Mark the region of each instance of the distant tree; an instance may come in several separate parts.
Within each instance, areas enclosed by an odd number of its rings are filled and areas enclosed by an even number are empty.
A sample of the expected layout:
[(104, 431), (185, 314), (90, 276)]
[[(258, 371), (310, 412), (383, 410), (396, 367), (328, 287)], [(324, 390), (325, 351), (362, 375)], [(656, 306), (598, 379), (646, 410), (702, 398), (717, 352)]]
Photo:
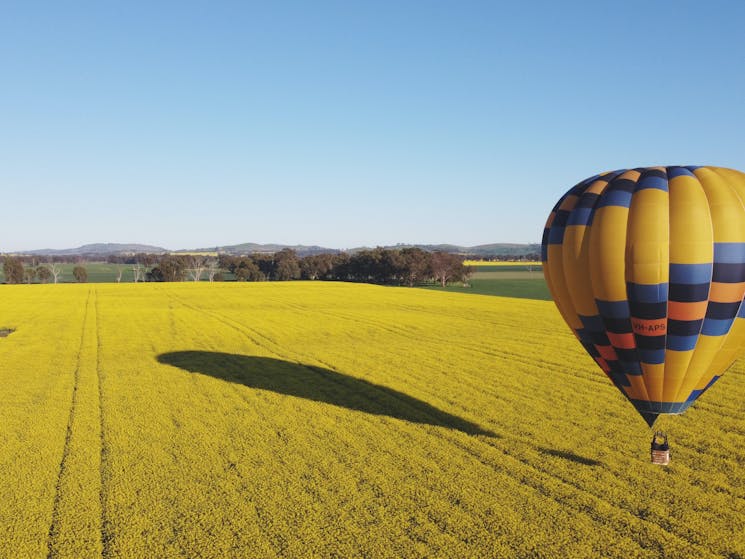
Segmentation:
[(167, 255), (162, 257), (158, 266), (162, 275), (163, 279), (162, 281), (171, 282), (183, 281), (185, 279), (188, 260), (182, 256), (176, 255)]
[(263, 281), (266, 279), (266, 275), (261, 271), (253, 259), (249, 257), (243, 257), (238, 260), (238, 264), (234, 266), (233, 271), (236, 281)]
[(287, 248), (280, 251), (274, 255), (275, 269), (272, 279), (279, 281), (284, 281), (300, 279), (301, 275), (301, 271), (298, 261), (296, 252), (291, 249)]
[(458, 281), (463, 279), (467, 271), (460, 256), (454, 254), (443, 252), (436, 252), (432, 254), (431, 262), (432, 274), (436, 281), (440, 283), (443, 287), (450, 281)]
[(37, 271), (35, 267), (31, 266), (28, 266), (24, 268), (24, 278), (26, 282), (26, 283), (30, 284), (33, 282), (37, 275)]
[(73, 276), (78, 283), (83, 283), (87, 282), (88, 276), (86, 268), (82, 266), (78, 265), (73, 268), (72, 272)]
[(161, 282), (165, 281), (163, 273), (159, 266), (154, 266), (148, 271), (146, 275), (147, 281), (152, 282)]
[(41, 283), (47, 283), (52, 280), (52, 275), (48, 267), (44, 266), (39, 266), (36, 271), (36, 275)]
[(343, 252), (333, 256), (332, 267), (328, 273), (326, 278), (340, 281), (352, 281), (350, 275), (350, 266), (351, 258), (348, 253)]
[(266, 279), (275, 279), (276, 265), (276, 261), (273, 255), (265, 254), (253, 254), (250, 258), (257, 266)]
[(117, 283), (121, 283), (122, 277), (123, 277), (124, 267), (121, 265), (117, 265), (116, 269), (117, 273), (116, 279)]
[(145, 281), (145, 276), (146, 268), (141, 264), (137, 263), (132, 267), (133, 277), (133, 281), (136, 283), (141, 281)]
[(325, 279), (331, 279), (331, 274), (334, 267), (335, 257), (333, 254), (324, 253), (305, 257), (300, 260), (299, 264), (301, 272), (301, 278), (310, 280)]
[(60, 263), (54, 261), (46, 265), (52, 277), (55, 284), (57, 284), (62, 274), (62, 267)]
[(402, 270), (402, 279), (405, 284), (412, 287), (416, 284), (424, 281), (432, 276), (432, 272), (431, 263), (432, 257), (431, 253), (418, 248), (406, 248), (401, 250)]
[(204, 257), (196, 255), (190, 256), (186, 259), (187, 271), (189, 279), (195, 282), (199, 282), (206, 268), (206, 262)]
[(140, 264), (146, 267), (154, 266), (158, 261), (158, 256), (156, 255), (144, 253), (137, 253), (134, 258), (135, 263)]
[(358, 282), (375, 282), (378, 275), (377, 269), (378, 269), (379, 252), (372, 250), (365, 250), (355, 253), (350, 257), (346, 267), (347, 279)]
[(403, 279), (406, 267), (406, 263), (402, 255), (400, 250), (391, 250), (381, 249), (380, 258), (380, 269), (378, 279), (379, 283), (395, 285), (399, 285), (403, 283)]
[[(210, 259), (206, 264), (207, 275), (210, 282), (218, 281), (222, 281), (222, 276), (220, 273), (220, 267), (217, 259)], [(216, 279), (219, 273), (221, 279)]]
[(319, 279), (332, 280), (337, 279), (335, 270), (337, 266), (347, 258), (346, 254), (341, 253), (337, 254), (323, 254), (319, 255), (322, 263), (319, 268)]
[(374, 249), (360, 251), (351, 256), (344, 266), (345, 279), (351, 281), (365, 282), (383, 284), (397, 284), (401, 282), (400, 278), (402, 274), (402, 261), (399, 251), (387, 250), (379, 247)]
[(470, 266), (466, 266), (465, 264), (461, 263), (461, 268), (455, 273), (454, 281), (460, 281), (465, 284), (470, 278), (474, 272), (474, 268)]
[(24, 270), (21, 258), (8, 256), (4, 258), (3, 269), (6, 283), (13, 284), (18, 284), (24, 282)]
[(218, 267), (228, 271), (233, 274), (240, 261), (240, 258), (238, 257), (226, 254), (221, 254), (218, 258)]

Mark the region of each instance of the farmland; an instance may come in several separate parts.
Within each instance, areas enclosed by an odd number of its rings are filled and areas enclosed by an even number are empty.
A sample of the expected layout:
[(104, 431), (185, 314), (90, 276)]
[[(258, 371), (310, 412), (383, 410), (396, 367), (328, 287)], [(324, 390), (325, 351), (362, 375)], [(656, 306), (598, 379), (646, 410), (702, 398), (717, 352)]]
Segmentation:
[[(550, 294), (544, 279), (540, 263), (522, 262), (498, 262), (468, 261), (465, 263), (472, 267), (473, 272), (466, 285), (460, 282), (451, 282), (444, 288), (433, 282), (421, 284), (423, 288), (469, 294), (489, 295), (549, 300)], [(133, 282), (133, 266), (124, 264), (112, 264), (104, 262), (85, 262), (80, 264), (87, 270), (89, 283), (109, 283), (117, 282), (121, 270), (121, 283)], [(62, 273), (59, 279), (59, 283), (74, 283), (72, 270), (76, 264), (65, 263), (60, 265)], [(235, 275), (223, 269), (222, 278), (226, 281), (235, 281)], [(0, 282), (7, 281), (0, 266)], [(201, 279), (206, 282), (206, 273)]]
[[(121, 282), (133, 282), (133, 276), (132, 265), (120, 264), (112, 264), (104, 262), (82, 262), (80, 265), (84, 267), (88, 274), (88, 282), (97, 283), (116, 282), (118, 277), (119, 270), (122, 270)], [(59, 264), (61, 270), (61, 274), (59, 279), (60, 283), (71, 283), (75, 281), (72, 272), (74, 267), (79, 264), (68, 263)], [(7, 281), (0, 266), (0, 282)]]
[(667, 469), (648, 464), (649, 429), (578, 345), (551, 302), (333, 282), (263, 282), (259, 283), (87, 284), (0, 286), (0, 328), (16, 329), (0, 341), (0, 485), (0, 557), (650, 557), (745, 557), (745, 367), (738, 363), (684, 416), (662, 420), (672, 437), (673, 461)]
[(505, 262), (499, 263), (471, 261), (466, 263), (473, 269), (471, 276), (466, 284), (455, 282), (443, 287), (436, 284), (425, 286), (429, 289), (458, 293), (484, 295), (492, 295), (521, 298), (550, 300), (550, 294), (543, 275), (541, 263)]

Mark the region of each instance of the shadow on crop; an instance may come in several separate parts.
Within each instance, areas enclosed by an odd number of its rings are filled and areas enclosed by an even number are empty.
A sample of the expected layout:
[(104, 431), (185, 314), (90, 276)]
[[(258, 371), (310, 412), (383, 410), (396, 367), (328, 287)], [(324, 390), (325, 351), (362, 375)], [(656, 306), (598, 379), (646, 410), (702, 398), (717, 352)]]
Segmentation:
[(473, 435), (496, 436), (477, 425), (454, 415), (445, 412), (425, 402), (389, 388), (323, 368), (270, 358), (204, 351), (181, 351), (161, 354), (156, 358), (160, 363), (169, 365), (194, 373), (199, 373), (249, 387), (334, 405), (352, 410), (399, 419), (415, 423), (445, 427)]
[(553, 449), (545, 448), (539, 448), (538, 450), (543, 454), (557, 457), (587, 466), (598, 466), (602, 465), (602, 462), (589, 458), (578, 455), (572, 452)]

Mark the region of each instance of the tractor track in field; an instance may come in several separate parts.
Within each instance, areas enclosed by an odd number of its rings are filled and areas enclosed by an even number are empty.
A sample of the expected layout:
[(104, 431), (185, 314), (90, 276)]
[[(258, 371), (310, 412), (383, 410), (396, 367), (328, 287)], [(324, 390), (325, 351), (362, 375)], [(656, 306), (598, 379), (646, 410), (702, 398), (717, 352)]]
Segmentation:
[[(417, 338), (418, 343), (437, 349), (442, 348), (442, 343), (452, 343), (452, 340), (428, 338), (419, 338), (417, 332), (413, 332), (405, 328), (390, 323), (390, 322), (350, 315), (339, 312), (331, 312), (325, 309), (323, 316), (331, 317), (343, 320), (349, 323), (378, 329), (404, 339)], [(276, 298), (271, 298), (272, 301), (287, 309), (310, 316), (316, 315), (313, 311), (301, 305), (286, 302)], [(481, 346), (475, 347), (468, 348), (475, 353), (480, 353), (489, 357), (504, 357), (503, 355), (485, 350)], [(315, 357), (314, 359), (328, 368), (336, 371), (335, 367)], [(466, 348), (465, 344), (459, 342), (460, 346)], [(435, 395), (430, 392), (429, 395)]]
[(94, 308), (96, 315), (96, 370), (98, 390), (98, 399), (100, 430), (100, 490), (101, 528), (102, 558), (107, 559), (114, 556), (113, 550), (114, 534), (113, 523), (110, 519), (108, 508), (108, 497), (111, 480), (110, 450), (106, 435), (107, 430), (105, 414), (103, 383), (105, 379), (105, 374), (103, 370), (101, 343), (101, 326), (98, 293), (96, 292)]
[[(324, 315), (344, 320), (351, 323), (375, 328), (405, 338), (417, 337), (417, 343), (425, 344), (438, 350), (442, 348), (444, 344), (454, 344), (452, 337), (444, 336), (433, 337), (430, 332), (426, 338), (419, 338), (419, 333), (386, 321), (337, 311), (333, 312), (325, 310)], [(462, 339), (457, 339), (457, 346), (467, 350), (474, 354), (479, 354), (490, 359), (496, 359), (509, 360), (511, 364), (518, 363), (531, 366), (533, 362), (531, 358), (524, 353), (490, 350), (481, 345), (469, 343)], [(272, 301), (288, 309), (308, 315), (314, 315), (313, 311), (301, 305), (287, 302), (277, 298), (271, 298)], [(416, 307), (401, 306), (401, 308), (423, 315), (427, 314), (438, 316), (437, 313), (423, 311)], [(557, 361), (551, 365), (560, 368), (561, 362)], [(475, 320), (468, 317), (458, 317), (469, 320)]]
[[(183, 299), (163, 289), (163, 291), (172, 302), (175, 302), (184, 307), (207, 316), (235, 331), (257, 347), (261, 348), (278, 357), (282, 357), (281, 355), (254, 337), (239, 324), (232, 324), (230, 319), (226, 319), (219, 314), (207, 310), (187, 302)], [(269, 532), (262, 527), (260, 530), (265, 541), (269, 545), (274, 549), (278, 556), (282, 555)], [(244, 404), (249, 405), (245, 395), (232, 382), (230, 384), (233, 390)], [(265, 339), (270, 343), (274, 344), (270, 339), (260, 333), (254, 332), (256, 335)], [(169, 305), (170, 322), (173, 319), (173, 305)], [(258, 520), (262, 520), (262, 513), (257, 509), (255, 512)], [(175, 336), (175, 324), (171, 322), (171, 326)], [(259, 526), (262, 526), (262, 522), (259, 522)], [(153, 347), (154, 352), (156, 352), (155, 348)], [(184, 551), (183, 545), (181, 548)]]
[[(690, 548), (696, 549), (699, 557), (713, 557), (701, 544), (671, 527), (666, 527), (652, 519), (648, 520), (641, 519), (629, 508), (607, 499), (607, 495), (596, 494), (585, 489), (573, 477), (558, 475), (539, 460), (534, 462), (523, 456), (512, 454), (488, 440), (478, 439), (478, 444), (487, 446), (491, 453), (483, 453), (474, 448), (472, 440), (466, 441), (460, 440), (454, 433), (445, 433), (442, 437), (448, 439), (453, 445), (491, 470), (521, 481), (522, 485), (529, 488), (543, 498), (549, 499), (564, 509), (571, 509), (577, 514), (586, 516), (596, 522), (605, 518), (606, 514), (599, 512), (594, 503), (601, 503), (615, 511), (619, 521), (625, 524), (630, 534), (634, 534), (634, 523), (638, 521), (649, 526), (662, 530), (670, 537)], [(589, 507), (585, 504), (577, 503), (571, 494), (574, 492), (581, 493), (593, 502), (593, 506)], [(640, 549), (644, 549), (642, 540), (631, 537)], [(543, 481), (542, 479), (550, 480), (554, 483)], [(528, 473), (519, 473), (523, 469)]]
[[(295, 357), (291, 356), (269, 337), (256, 330), (216, 312), (212, 312), (189, 303), (178, 297), (169, 293), (168, 296), (175, 300), (185, 307), (208, 316), (242, 335), (255, 345), (263, 349), (282, 360), (293, 359), (295, 363), (303, 367), (316, 374), (321, 374), (317, 369), (309, 365), (296, 361), (297, 357), (302, 357), (300, 353), (292, 352)], [(316, 359), (320, 364), (329, 369), (340, 374), (345, 374), (336, 369), (332, 364)]]
[(60, 506), (62, 495), (62, 483), (67, 470), (67, 466), (71, 448), (71, 443), (76, 410), (78, 403), (78, 389), (82, 359), (82, 353), (87, 325), (91, 295), (89, 290), (86, 301), (80, 339), (80, 343), (74, 375), (70, 410), (67, 423), (65, 440), (56, 483), (51, 521), (47, 541), (47, 559), (57, 558), (58, 554), (55, 543), (59, 535), (60, 513)]
[[(324, 310), (323, 316), (331, 317), (365, 327), (372, 327), (392, 334), (402, 339), (416, 338), (419, 345), (430, 347), (434, 352), (441, 351), (444, 344), (454, 344), (475, 354), (479, 354), (489, 359), (496, 360), (512, 367), (519, 366), (532, 366), (533, 362), (530, 356), (524, 353), (488, 350), (481, 346), (467, 343), (460, 339), (456, 341), (446, 337), (432, 337), (430, 332), (427, 337), (420, 337), (414, 332), (386, 321), (365, 317), (361, 317), (341, 312), (331, 312)], [(266, 298), (283, 308), (309, 316), (317, 316), (312, 310), (299, 304), (287, 302), (275, 297)], [(482, 386), (482, 377), (474, 376), (470, 386), (476, 386), (481, 392), (497, 398), (501, 397), (501, 390)], [(429, 397), (440, 399), (440, 394), (436, 391), (426, 388), (422, 391)], [(312, 358), (329, 369), (338, 371), (338, 367), (333, 366), (316, 357)], [(429, 385), (428, 379), (420, 374), (414, 377), (424, 382), (425, 386)], [(561, 363), (548, 363), (551, 368), (561, 368)], [(597, 382), (605, 386), (607, 380), (599, 376)], [(568, 372), (573, 379), (577, 378), (576, 373)], [(590, 384), (593, 388), (595, 384), (594, 379), (589, 379)], [(578, 390), (576, 394), (585, 394), (586, 390)], [(525, 392), (526, 399), (530, 399), (531, 393)], [(244, 328), (249, 328), (241, 323), (237, 323)], [(464, 408), (459, 413), (468, 412)], [(447, 370), (443, 369), (443, 373), (447, 374)]]
[[(269, 345), (278, 346), (278, 344), (263, 334), (225, 317), (218, 313), (207, 310), (192, 304), (177, 296), (166, 291), (167, 296), (181, 305), (194, 311), (208, 316), (241, 334), (253, 343), (258, 346), (277, 356), (285, 358), (282, 354), (271, 348)], [(260, 339), (266, 340), (263, 343)]]

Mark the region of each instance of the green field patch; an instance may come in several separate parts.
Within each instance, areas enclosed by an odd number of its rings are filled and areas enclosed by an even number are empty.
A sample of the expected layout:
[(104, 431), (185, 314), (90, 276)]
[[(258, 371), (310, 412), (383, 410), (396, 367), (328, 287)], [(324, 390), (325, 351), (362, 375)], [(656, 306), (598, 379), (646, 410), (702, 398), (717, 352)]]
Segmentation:
[(467, 286), (459, 285), (449, 285), (444, 287), (432, 285), (423, 287), (431, 290), (470, 294), (486, 295), (541, 300), (550, 300), (551, 298), (544, 280), (539, 280), (471, 280)]
[(470, 294), (487, 295), (522, 298), (540, 300), (551, 300), (551, 296), (541, 271), (521, 271), (515, 270), (511, 267), (498, 271), (486, 270), (482, 271), (484, 267), (480, 267), (467, 282), (450, 284), (444, 287), (435, 284), (425, 285), (424, 288), (434, 290)]
[(536, 265), (512, 265), (508, 266), (492, 265), (487, 265), (471, 266), (475, 274), (479, 274), (489, 272), (503, 273), (524, 272), (533, 272), (538, 274), (542, 274), (542, 267), (540, 264)]
[(521, 280), (538, 279), (543, 280), (544, 278), (542, 271), (507, 270), (505, 271), (479, 271), (472, 274), (470, 280), (512, 280), (517, 279)]
[[(86, 262), (82, 263), (65, 263), (59, 264), (62, 270), (61, 274), (58, 279), (58, 283), (76, 283), (73, 274), (73, 269), (77, 266), (81, 266), (86, 269), (88, 275), (87, 280), (88, 283), (112, 283), (117, 282), (120, 268), (122, 272), (121, 282), (133, 282), (133, 265), (125, 264), (111, 264), (103, 262)], [(5, 281), (5, 277), (0, 266), (0, 283)], [(47, 266), (47, 264), (40, 264), (34, 267), (39, 268)], [(32, 283), (39, 283), (38, 277)]]

